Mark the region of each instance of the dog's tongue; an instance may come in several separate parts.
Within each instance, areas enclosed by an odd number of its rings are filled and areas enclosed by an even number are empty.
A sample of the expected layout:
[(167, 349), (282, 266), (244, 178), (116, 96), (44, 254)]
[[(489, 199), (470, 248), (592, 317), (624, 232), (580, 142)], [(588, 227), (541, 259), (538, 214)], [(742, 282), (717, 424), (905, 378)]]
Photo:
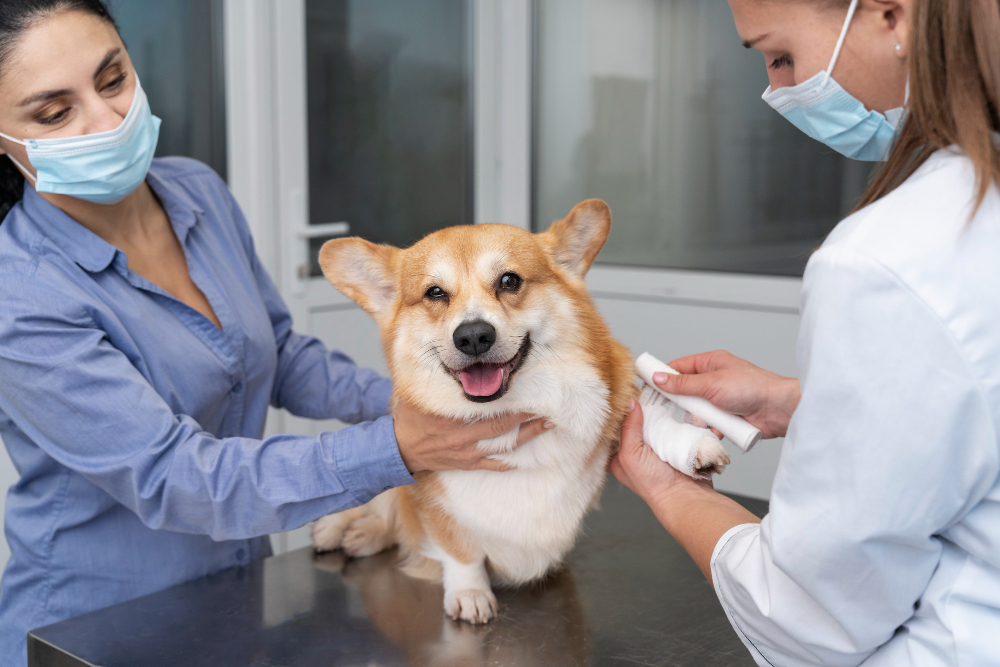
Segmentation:
[(500, 390), (503, 380), (503, 367), (499, 365), (485, 364), (476, 364), (460, 371), (460, 378), (465, 392), (471, 396), (487, 397), (495, 394)]

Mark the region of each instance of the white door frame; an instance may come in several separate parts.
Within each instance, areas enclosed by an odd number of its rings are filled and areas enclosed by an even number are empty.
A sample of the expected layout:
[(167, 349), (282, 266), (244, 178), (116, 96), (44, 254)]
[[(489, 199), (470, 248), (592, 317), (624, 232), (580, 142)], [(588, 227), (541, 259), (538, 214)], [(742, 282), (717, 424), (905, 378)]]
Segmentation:
[(531, 224), (531, 102), (532, 0), (474, 0), (474, 73), (475, 223), (502, 222), (529, 229)]

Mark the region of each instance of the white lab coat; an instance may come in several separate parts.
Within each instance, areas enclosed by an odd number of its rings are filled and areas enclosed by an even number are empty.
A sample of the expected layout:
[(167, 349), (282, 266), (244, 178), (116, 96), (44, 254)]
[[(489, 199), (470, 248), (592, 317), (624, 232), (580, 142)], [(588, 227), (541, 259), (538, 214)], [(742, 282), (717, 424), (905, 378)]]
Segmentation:
[(895, 192), (842, 222), (811, 259), (805, 274), (798, 356), (803, 395), (784, 443), (768, 516), (759, 524), (733, 527), (717, 544), (711, 562), (716, 591), (734, 628), (760, 665), (1000, 666), (1000, 216), (1000, 194), (995, 185), (970, 223), (976, 178), (970, 161), (956, 150), (938, 152)]

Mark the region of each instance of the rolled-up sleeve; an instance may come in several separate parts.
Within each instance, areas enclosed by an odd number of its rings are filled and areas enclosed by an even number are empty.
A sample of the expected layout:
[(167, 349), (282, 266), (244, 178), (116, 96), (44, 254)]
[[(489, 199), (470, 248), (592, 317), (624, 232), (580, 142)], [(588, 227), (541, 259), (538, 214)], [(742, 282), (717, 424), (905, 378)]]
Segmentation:
[[(26, 280), (5, 301), (0, 330), (0, 408), (36, 445), (64, 466), (82, 474), (136, 514), (151, 528), (211, 535), (216, 540), (248, 538), (292, 529), (326, 514), (361, 504), (388, 488), (413, 482), (398, 452), (391, 417), (387, 416), (337, 432), (325, 432), (317, 437), (279, 435), (262, 440), (234, 437), (220, 439), (207, 432), (190, 416), (175, 413), (119, 349), (113, 347), (82, 306)], [(353, 410), (358, 415), (378, 412), (374, 390), (371, 408)]]
[(226, 198), (252, 268), (261, 297), (268, 310), (277, 344), (278, 362), (270, 403), (275, 407), (286, 409), (296, 416), (313, 419), (338, 419), (349, 424), (376, 419), (388, 413), (392, 390), (391, 381), (372, 370), (358, 367), (353, 360), (341, 352), (329, 349), (317, 338), (297, 333), (292, 329), (292, 317), (270, 276), (259, 262), (244, 214), (221, 178), (218, 182), (220, 195)]
[(986, 397), (954, 337), (935, 312), (887, 268), (853, 251), (834, 248), (819, 251), (808, 266), (799, 355), (803, 394), (783, 448), (768, 515), (760, 525), (735, 526), (717, 543), (711, 564), (716, 591), (734, 628), (760, 665), (858, 665), (885, 643), (911, 616), (937, 565), (942, 551), (940, 535), (986, 496), (999, 471), (995, 434)]

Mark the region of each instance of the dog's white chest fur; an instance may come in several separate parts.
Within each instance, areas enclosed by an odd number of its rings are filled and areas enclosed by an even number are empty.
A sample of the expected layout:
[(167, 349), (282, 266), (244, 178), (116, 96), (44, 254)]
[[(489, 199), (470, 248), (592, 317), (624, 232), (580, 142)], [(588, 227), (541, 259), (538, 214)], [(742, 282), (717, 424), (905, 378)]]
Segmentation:
[[(606, 449), (602, 439), (608, 412), (608, 390), (590, 367), (568, 368), (563, 367), (558, 377), (539, 373), (518, 390), (521, 396), (543, 397), (529, 405), (519, 405), (517, 409), (549, 415), (557, 426), (513, 451), (498, 453), (495, 457), (516, 468), (509, 472), (457, 471), (438, 474), (446, 492), (441, 501), (444, 510), (469, 532), (469, 536), (485, 553), (497, 576), (513, 583), (525, 582), (542, 576), (560, 561), (572, 547), (585, 514), (593, 505), (605, 478)], [(493, 440), (483, 445), (496, 446)]]

